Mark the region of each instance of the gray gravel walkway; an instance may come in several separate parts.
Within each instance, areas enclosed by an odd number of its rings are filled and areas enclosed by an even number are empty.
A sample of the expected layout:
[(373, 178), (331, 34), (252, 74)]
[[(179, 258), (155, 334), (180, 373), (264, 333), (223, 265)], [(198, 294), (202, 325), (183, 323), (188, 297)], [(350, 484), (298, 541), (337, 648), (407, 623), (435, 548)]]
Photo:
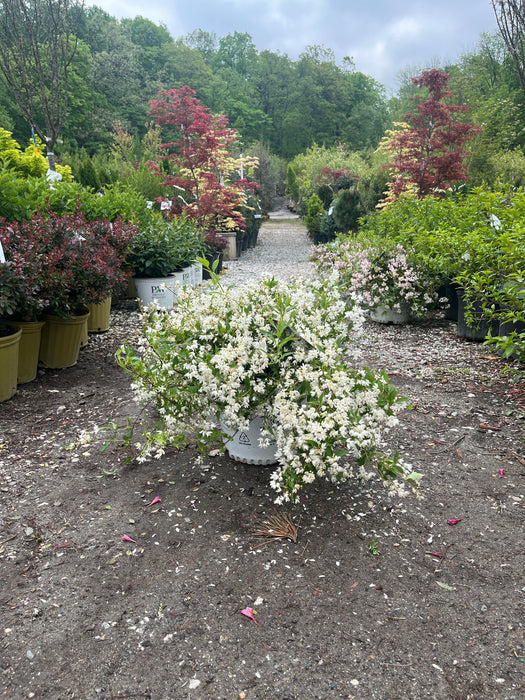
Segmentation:
[(314, 277), (314, 272), (308, 261), (311, 252), (312, 244), (307, 234), (306, 227), (297, 219), (271, 219), (263, 224), (260, 230), (256, 247), (243, 252), (238, 260), (225, 262), (224, 280), (228, 283), (242, 283), (255, 280), (267, 275), (286, 281), (292, 276)]

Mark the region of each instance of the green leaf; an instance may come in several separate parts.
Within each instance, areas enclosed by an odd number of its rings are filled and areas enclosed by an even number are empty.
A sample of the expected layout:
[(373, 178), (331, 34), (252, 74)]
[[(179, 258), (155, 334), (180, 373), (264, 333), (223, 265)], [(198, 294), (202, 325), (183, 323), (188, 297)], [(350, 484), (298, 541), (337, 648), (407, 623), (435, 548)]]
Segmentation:
[(442, 588), (449, 591), (454, 591), (457, 589), (447, 584), (437, 581), (436, 580), (436, 584)]

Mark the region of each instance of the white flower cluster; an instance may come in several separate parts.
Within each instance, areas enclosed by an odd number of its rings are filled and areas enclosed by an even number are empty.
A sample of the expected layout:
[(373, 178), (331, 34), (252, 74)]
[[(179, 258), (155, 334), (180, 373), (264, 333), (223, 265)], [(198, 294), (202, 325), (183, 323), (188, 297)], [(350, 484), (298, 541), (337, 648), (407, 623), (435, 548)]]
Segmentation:
[(123, 347), (118, 354), (121, 365), (134, 376), (133, 389), (135, 400), (142, 405), (154, 405), (158, 412), (154, 430), (144, 430), (139, 459), (162, 455), (166, 446), (182, 446), (192, 439), (202, 446), (223, 437), (217, 423), (221, 420), (232, 429), (245, 429), (253, 415), (265, 415), (268, 429), (262, 441), (276, 441), (278, 465), (270, 483), (278, 494), (278, 502), (295, 498), (298, 491), (319, 476), (335, 481), (347, 481), (351, 476), (368, 477), (364, 464), (380, 443), (382, 428), (394, 424), (397, 398), (386, 377), (355, 366), (358, 355), (358, 335), (364, 319), (359, 307), (348, 310), (333, 278), (320, 281), (298, 279), (286, 283), (267, 278), (250, 285), (224, 288), (217, 278), (202, 292), (191, 289), (180, 291), (173, 311), (150, 310), (145, 314), (143, 336), (137, 348)]

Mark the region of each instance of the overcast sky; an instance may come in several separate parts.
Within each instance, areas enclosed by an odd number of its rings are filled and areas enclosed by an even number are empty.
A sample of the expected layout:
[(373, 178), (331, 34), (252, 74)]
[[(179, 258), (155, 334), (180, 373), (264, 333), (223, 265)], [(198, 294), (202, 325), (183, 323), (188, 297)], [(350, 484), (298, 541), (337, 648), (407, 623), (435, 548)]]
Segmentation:
[(338, 64), (345, 55), (353, 58), (357, 70), (371, 76), (393, 90), (398, 89), (398, 72), (414, 68), (427, 68), (457, 59), (463, 53), (475, 49), (482, 32), (494, 33), (497, 28), (490, 0), (97, 0), (87, 0), (117, 18), (143, 16), (158, 24), (165, 24), (174, 40), (198, 28), (224, 36), (235, 31), (250, 33), (257, 50), (280, 51), (295, 60), (307, 45), (321, 45), (334, 51)]

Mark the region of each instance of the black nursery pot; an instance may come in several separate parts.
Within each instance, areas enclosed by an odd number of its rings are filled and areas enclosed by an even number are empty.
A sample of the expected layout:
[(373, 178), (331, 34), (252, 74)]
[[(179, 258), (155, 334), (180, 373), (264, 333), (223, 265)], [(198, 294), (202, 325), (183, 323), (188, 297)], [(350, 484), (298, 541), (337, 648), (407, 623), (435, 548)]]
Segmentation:
[(458, 291), (460, 286), (449, 280), (438, 290), (438, 295), (441, 297), (446, 297), (448, 301), (447, 307), (445, 310), (445, 319), (456, 321), (458, 320)]
[(473, 307), (474, 318), (477, 323), (472, 327), (467, 325), (465, 317), (465, 306), (463, 289), (457, 289), (458, 308), (457, 329), (457, 335), (466, 339), (480, 342), (485, 340), (490, 332), (494, 335), (498, 335), (499, 326), (499, 322), (490, 322), (484, 317), (482, 305), (475, 301)]

